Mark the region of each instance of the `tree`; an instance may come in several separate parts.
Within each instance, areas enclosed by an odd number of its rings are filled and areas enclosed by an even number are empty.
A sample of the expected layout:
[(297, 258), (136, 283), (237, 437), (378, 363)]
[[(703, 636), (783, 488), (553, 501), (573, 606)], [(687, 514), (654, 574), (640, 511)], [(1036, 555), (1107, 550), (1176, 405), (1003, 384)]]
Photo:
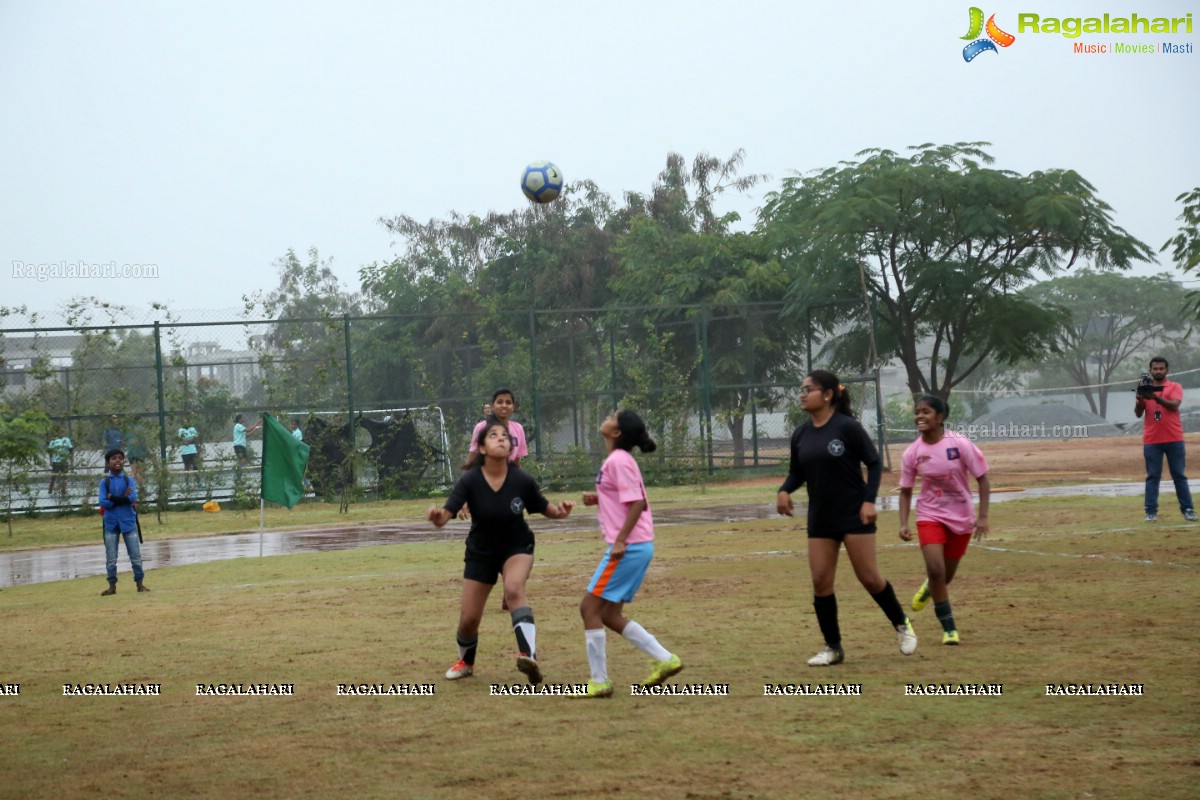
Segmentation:
[(989, 357), (1008, 365), (1045, 352), (1064, 319), (1061, 310), (1041, 307), (1018, 291), (1039, 276), (1051, 276), (1084, 261), (1101, 268), (1127, 268), (1136, 262), (1153, 260), (1148, 247), (1111, 222), (1111, 208), (1097, 197), (1092, 186), (1073, 170), (1053, 169), (1023, 175), (983, 166), (992, 162), (983, 142), (916, 146), (908, 158), (880, 148), (861, 152), (864, 159), (785, 181), (781, 189), (769, 197), (758, 230), (792, 276), (787, 299), (798, 308), (815, 303), (858, 300), (853, 304), (824, 309), (814, 315), (814, 324), (830, 333), (843, 323), (835, 356), (843, 364), (870, 368), (868, 327), (869, 302), (877, 304), (879, 319), (875, 337), (880, 361), (899, 357), (906, 370), (910, 392), (946, 396)]
[[(778, 262), (763, 253), (758, 237), (731, 229), (740, 217), (735, 213), (718, 215), (713, 204), (724, 192), (749, 190), (766, 177), (761, 175), (738, 175), (745, 155), (740, 149), (724, 160), (701, 153), (689, 165), (680, 154), (671, 153), (649, 196), (630, 196), (631, 224), (616, 246), (621, 266), (612, 283), (613, 303), (635, 306), (651, 304), (650, 310), (635, 312), (652, 324), (639, 331), (631, 323), (631, 342), (645, 352), (625, 357), (627, 361), (649, 358), (669, 371), (681, 369), (691, 385), (708, 389), (716, 417), (726, 426), (732, 440), (734, 466), (745, 464), (745, 418), (755, 406), (768, 407), (779, 398), (760, 389), (755, 393), (748, 387), (765, 382), (790, 363), (792, 348), (800, 330), (777, 323), (778, 310), (754, 306), (780, 300), (787, 286)], [(705, 342), (708, 362), (700, 361), (700, 341)], [(656, 383), (668, 391), (674, 381), (666, 380)]]
[[(354, 336), (364, 349), (355, 353), (355, 364), (364, 366), (363, 394), (389, 406), (397, 401), (418, 404), (440, 397), (450, 418), (475, 421), (479, 403), (501, 384), (520, 390), (531, 382), (529, 351), (532, 322), (538, 348), (538, 384), (569, 385), (570, 345), (558, 347), (546, 343), (586, 335), (591, 319), (578, 310), (604, 304), (616, 260), (612, 250), (619, 224), (610, 199), (588, 180), (574, 182), (556, 202), (509, 213), (491, 213), (483, 217), (455, 215), (423, 224), (405, 215), (380, 221), (402, 244), (398, 256), (386, 264), (373, 264), (360, 271), (364, 293), (372, 299), (374, 309), (390, 316), (369, 323), (365, 337)], [(566, 412), (548, 403), (540, 409), (543, 421)], [(562, 313), (540, 313), (531, 321), (530, 310), (562, 309)]]
[(278, 407), (328, 404), (345, 396), (346, 376), (343, 316), (360, 314), (359, 296), (343, 290), (328, 261), (322, 261), (317, 248), (310, 248), (306, 264), (291, 249), (275, 263), (279, 273), (279, 285), (269, 293), (258, 291), (243, 297), (247, 317), (264, 317), (275, 320), (260, 340), (250, 336), (252, 346), (261, 352), (259, 361), (265, 375), (266, 403)]
[(11, 414), (7, 405), (0, 405), (0, 483), (4, 489), (5, 512), (9, 536), (13, 536), (12, 521), (14, 496), (20, 494), (27, 497), (29, 507), (33, 508), (33, 499), (29, 492), (30, 470), (40, 463), (43, 457), (51, 424), (49, 417), (42, 411), (28, 410), (16, 415)]
[[(355, 327), (355, 362), (364, 376), (356, 389), (359, 394), (385, 406), (419, 405), (439, 399), (472, 394), (472, 387), (464, 383), (463, 375), (470, 375), (484, 363), (483, 341), (494, 336), (487, 323), (478, 282), (488, 263), (497, 256), (499, 232), (509, 215), (490, 214), (484, 218), (452, 214), (450, 218), (422, 223), (406, 215), (380, 221), (401, 243), (400, 253), (388, 263), (368, 265), (359, 271), (364, 296), (371, 298), (371, 310), (386, 316), (365, 323), (361, 337)], [(464, 409), (447, 409), (452, 419)], [(478, 409), (474, 399), (469, 405), (472, 416)]]
[[(1177, 234), (1166, 242), (1159, 251), (1165, 251), (1170, 247), (1172, 257), (1178, 268), (1184, 272), (1200, 272), (1200, 187), (1196, 187), (1189, 192), (1182, 193), (1175, 199), (1183, 205), (1183, 210), (1178, 219), (1183, 222)], [(1189, 313), (1193, 318), (1200, 317), (1200, 290), (1188, 292), (1185, 313)]]
[(1042, 367), (1042, 373), (1062, 372), (1081, 388), (1094, 414), (1106, 416), (1110, 384), (1128, 359), (1153, 344), (1163, 341), (1171, 331), (1182, 331), (1177, 310), (1184, 301), (1184, 290), (1166, 274), (1149, 277), (1135, 277), (1084, 269), (1073, 275), (1059, 277), (1033, 285), (1023, 294), (1042, 306), (1059, 306), (1069, 311), (1070, 322), (1062, 327), (1054, 340), (1054, 351)]
[(157, 382), (155, 370), (155, 342), (152, 334), (136, 330), (106, 329), (81, 331), (81, 343), (72, 351), (71, 379), (69, 397), (69, 409), (72, 413), (93, 415), (96, 420), (95, 438), (99, 439), (99, 433), (109, 413), (130, 414), (149, 413), (157, 407)]

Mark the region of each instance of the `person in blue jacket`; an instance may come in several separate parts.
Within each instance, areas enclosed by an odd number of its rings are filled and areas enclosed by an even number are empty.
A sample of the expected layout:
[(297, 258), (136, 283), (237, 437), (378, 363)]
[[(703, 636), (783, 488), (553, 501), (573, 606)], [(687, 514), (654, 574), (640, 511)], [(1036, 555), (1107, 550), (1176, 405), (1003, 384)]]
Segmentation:
[(137, 488), (133, 478), (124, 473), (125, 455), (121, 449), (115, 448), (105, 452), (106, 472), (99, 485), (99, 502), (103, 515), (103, 535), (105, 547), (108, 588), (100, 594), (106, 596), (116, 594), (117, 575), (118, 539), (124, 537), (126, 550), (130, 559), (138, 593), (151, 591), (143, 584), (144, 575), (136, 517)]

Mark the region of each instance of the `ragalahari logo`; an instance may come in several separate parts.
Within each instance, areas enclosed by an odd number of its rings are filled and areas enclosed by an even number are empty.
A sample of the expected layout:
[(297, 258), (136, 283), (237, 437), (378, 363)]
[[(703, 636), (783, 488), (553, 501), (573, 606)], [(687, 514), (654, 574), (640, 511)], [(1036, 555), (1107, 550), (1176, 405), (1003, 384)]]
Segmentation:
[[(996, 45), (1007, 47), (1014, 43), (1015, 37), (999, 28), (995, 22), (995, 14), (991, 15), (984, 25), (984, 12), (979, 8), (972, 6), (969, 10), (970, 25), (968, 32), (961, 38), (965, 40), (972, 40), (963, 50), (964, 61), (969, 62), (982, 53), (987, 51), (998, 52)], [(980, 34), (986, 31), (987, 38), (980, 38)]]

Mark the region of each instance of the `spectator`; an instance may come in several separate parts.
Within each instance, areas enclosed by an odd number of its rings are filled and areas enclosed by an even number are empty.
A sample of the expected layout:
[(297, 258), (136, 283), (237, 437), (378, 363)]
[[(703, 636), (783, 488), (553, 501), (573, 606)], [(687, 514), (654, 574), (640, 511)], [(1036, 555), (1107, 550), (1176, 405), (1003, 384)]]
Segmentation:
[(261, 420), (257, 422), (251, 427), (247, 428), (244, 423), (244, 415), (238, 414), (234, 418), (233, 437), (233, 444), (239, 467), (247, 465), (250, 460), (248, 450), (248, 446), (247, 435), (253, 432), (261, 427)]
[(180, 454), (185, 472), (198, 472), (198, 431), (190, 422), (190, 417), (185, 416), (177, 434), (180, 444)]
[(123, 473), (125, 454), (118, 448), (105, 453), (106, 473), (99, 486), (99, 503), (103, 513), (103, 535), (105, 548), (108, 588), (100, 594), (106, 596), (115, 594), (117, 581), (116, 569), (119, 539), (124, 538), (127, 553), (130, 559), (138, 592), (150, 591), (143, 583), (144, 576), (136, 514), (137, 491), (135, 479)]
[(118, 416), (114, 414), (110, 417), (108, 429), (107, 427), (102, 436), (102, 443), (103, 447), (106, 452), (113, 449), (123, 449), (125, 442), (124, 435), (120, 429)]
[(51, 474), (48, 492), (53, 494), (56, 484), (60, 487), (60, 491), (65, 494), (67, 490), (67, 475), (69, 471), (74, 448), (71, 440), (65, 434), (61, 427), (57, 427), (54, 432), (57, 436), (49, 442), (48, 449), (50, 461)]
[(1195, 512), (1185, 471), (1185, 449), (1180, 408), (1184, 393), (1180, 384), (1167, 380), (1169, 365), (1165, 358), (1157, 356), (1150, 360), (1149, 369), (1150, 383), (1138, 387), (1134, 411), (1138, 418), (1144, 418), (1143, 447), (1147, 476), (1145, 482), (1145, 521), (1152, 522), (1157, 521), (1159, 487), (1162, 473), (1162, 462), (1165, 455), (1183, 518), (1189, 522), (1196, 522), (1198, 518)]

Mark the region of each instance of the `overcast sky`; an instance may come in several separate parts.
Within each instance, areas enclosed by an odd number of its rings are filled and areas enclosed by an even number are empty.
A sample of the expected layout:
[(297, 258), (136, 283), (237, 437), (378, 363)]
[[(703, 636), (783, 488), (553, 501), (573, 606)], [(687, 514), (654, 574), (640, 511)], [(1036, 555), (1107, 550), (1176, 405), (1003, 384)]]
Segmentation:
[[(648, 190), (670, 152), (721, 156), (745, 149), (744, 171), (771, 175), (763, 190), (724, 205), (749, 219), (783, 176), (833, 165), (868, 147), (902, 148), (927, 142), (988, 141), (999, 167), (1022, 172), (1072, 167), (1093, 183), (1121, 226), (1157, 250), (1178, 228), (1176, 195), (1200, 185), (1200, 14), (1191, 33), (1081, 36), (1018, 32), (1017, 15), (1182, 17), (1197, 6), (1182, 2), (1028, 2), (980, 7), (1017, 41), (964, 62), (969, 3), (926, 3), (667, 0), (610, 0), (602, 3), (500, 2), (81, 2), (0, 0), (0, 304), (51, 311), (76, 295), (132, 305), (144, 319), (152, 301), (166, 302), (184, 318), (230, 318), (247, 292), (275, 286), (275, 261), (289, 249), (318, 248), (348, 288), (357, 289), (360, 266), (392, 257), (393, 243), (378, 218), (406, 214), (421, 220), (520, 207), (519, 173), (529, 160), (553, 159), (570, 180), (588, 177), (611, 195)], [(157, 279), (38, 280), (22, 277), (33, 264), (155, 264)], [(1187, 43), (1192, 54), (1073, 54), (1075, 43)], [(1171, 269), (1167, 258), (1142, 273)]]

